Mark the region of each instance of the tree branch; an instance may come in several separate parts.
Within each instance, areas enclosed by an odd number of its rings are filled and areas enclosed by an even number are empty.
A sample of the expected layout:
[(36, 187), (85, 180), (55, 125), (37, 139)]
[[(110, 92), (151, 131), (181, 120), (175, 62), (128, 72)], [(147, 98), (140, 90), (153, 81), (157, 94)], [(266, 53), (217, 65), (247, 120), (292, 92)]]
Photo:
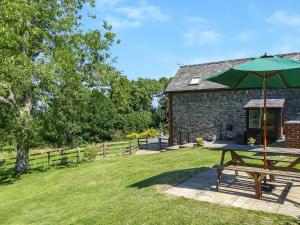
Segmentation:
[(0, 82), (0, 87), (3, 87), (6, 91), (6, 95), (5, 97), (1, 96), (0, 97), (0, 101), (4, 102), (4, 103), (8, 104), (12, 107), (16, 108), (17, 110), (17, 104), (14, 93), (12, 91), (10, 85), (6, 84), (8, 83)]
[(0, 102), (2, 102), (11, 106), (11, 107), (15, 107), (13, 103), (9, 100), (1, 96), (0, 97)]

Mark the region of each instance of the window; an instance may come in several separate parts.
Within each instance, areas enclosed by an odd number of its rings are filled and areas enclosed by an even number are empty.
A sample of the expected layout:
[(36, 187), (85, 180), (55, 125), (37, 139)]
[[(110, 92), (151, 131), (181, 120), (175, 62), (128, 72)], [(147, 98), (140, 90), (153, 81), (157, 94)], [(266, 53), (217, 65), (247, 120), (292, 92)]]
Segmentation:
[(248, 127), (251, 128), (257, 129), (260, 128), (260, 110), (258, 109), (250, 109), (249, 112), (249, 118), (248, 125), (249, 123)]
[(201, 79), (201, 77), (196, 77), (192, 78), (192, 79), (189, 84), (190, 85), (198, 85), (200, 83)]

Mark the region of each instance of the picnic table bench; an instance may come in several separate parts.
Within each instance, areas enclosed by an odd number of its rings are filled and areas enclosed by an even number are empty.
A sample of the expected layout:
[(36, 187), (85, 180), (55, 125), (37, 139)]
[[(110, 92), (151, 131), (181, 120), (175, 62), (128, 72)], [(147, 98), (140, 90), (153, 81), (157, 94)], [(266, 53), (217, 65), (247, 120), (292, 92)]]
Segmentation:
[(225, 170), (238, 171), (245, 172), (254, 180), (255, 188), (255, 194), (256, 198), (261, 198), (262, 196), (262, 192), (261, 181), (268, 175), (275, 176), (275, 175), (288, 177), (299, 178), (300, 178), (300, 174), (295, 172), (284, 171), (280, 170), (271, 170), (260, 168), (243, 166), (225, 165), (214, 165), (216, 166), (212, 166), (217, 169), (217, 173), (218, 173), (217, 179), (216, 190), (219, 191), (220, 184), (221, 180), (221, 175), (224, 169)]
[[(238, 175), (238, 172), (246, 172), (250, 178), (254, 180), (255, 194), (256, 198), (262, 198), (262, 188), (261, 181), (266, 178), (266, 176), (270, 175), (270, 181), (274, 181), (276, 176), (282, 176), (289, 177), (300, 178), (300, 169), (295, 168), (296, 165), (300, 163), (300, 149), (275, 148), (267, 147), (266, 152), (277, 156), (267, 156), (267, 169), (263, 169), (263, 165), (255, 165), (247, 163), (244, 159), (248, 159), (255, 160), (264, 161), (264, 157), (259, 155), (242, 155), (238, 153), (242, 152), (255, 153), (255, 154), (264, 152), (264, 148), (254, 148), (249, 146), (241, 145), (229, 145), (222, 148), (221, 161), (219, 165), (212, 166), (217, 169), (217, 179), (216, 190), (219, 191), (221, 180), (221, 175), (224, 170), (228, 170), (235, 171), (236, 175)], [(225, 154), (230, 151), (231, 159), (225, 163)], [(288, 165), (282, 166), (284, 165), (278, 166), (277, 163), (284, 163)], [(281, 155), (290, 157), (289, 159), (280, 157)], [(297, 157), (295, 159), (291, 157)]]

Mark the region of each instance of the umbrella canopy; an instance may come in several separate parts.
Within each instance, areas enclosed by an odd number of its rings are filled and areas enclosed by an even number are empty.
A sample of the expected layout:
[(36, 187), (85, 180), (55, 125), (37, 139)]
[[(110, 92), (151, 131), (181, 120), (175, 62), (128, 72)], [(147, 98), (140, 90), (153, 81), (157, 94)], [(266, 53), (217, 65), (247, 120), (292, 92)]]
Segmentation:
[(267, 57), (256, 58), (247, 62), (234, 67), (224, 72), (219, 73), (215, 74), (208, 78), (209, 81), (215, 82), (229, 87), (235, 89), (263, 88), (264, 85), (262, 81), (264, 77), (268, 80), (266, 86), (269, 88), (293, 88), (300, 87), (300, 62), (298, 61), (286, 58), (274, 56), (265, 56)]
[(219, 73), (211, 76), (207, 80), (221, 84), (233, 89), (263, 88), (264, 92), (264, 147), (265, 151), (264, 156), (264, 168), (267, 168), (266, 152), (267, 138), (267, 117), (266, 101), (267, 95), (267, 88), (293, 88), (300, 87), (300, 62), (298, 61), (286, 58), (274, 56), (268, 56), (264, 56), (259, 58), (255, 58), (247, 62), (234, 67), (224, 72)]

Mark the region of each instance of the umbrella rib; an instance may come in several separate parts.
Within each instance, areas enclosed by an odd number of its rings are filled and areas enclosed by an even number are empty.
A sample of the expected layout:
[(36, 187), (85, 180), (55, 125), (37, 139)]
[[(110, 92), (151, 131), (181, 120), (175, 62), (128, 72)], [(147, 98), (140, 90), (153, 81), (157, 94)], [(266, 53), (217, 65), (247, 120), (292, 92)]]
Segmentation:
[(234, 87), (235, 88), (237, 88), (240, 84), (246, 77), (249, 73), (248, 70), (245, 74), (238, 82)]
[(285, 78), (282, 73), (283, 72), (279, 72), (279, 76), (283, 82), (286, 88), (290, 87), (289, 86), (286, 79)]

